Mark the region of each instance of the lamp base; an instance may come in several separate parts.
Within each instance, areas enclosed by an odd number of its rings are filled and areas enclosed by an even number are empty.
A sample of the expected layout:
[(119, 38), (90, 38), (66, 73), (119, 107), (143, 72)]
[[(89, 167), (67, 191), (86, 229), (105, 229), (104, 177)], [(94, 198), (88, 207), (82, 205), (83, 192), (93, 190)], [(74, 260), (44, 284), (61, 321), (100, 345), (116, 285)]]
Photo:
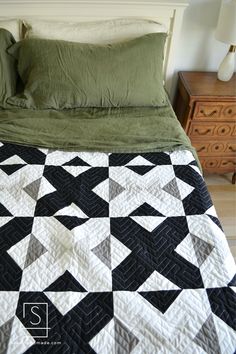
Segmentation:
[(223, 60), (219, 67), (217, 76), (219, 80), (224, 81), (228, 81), (232, 78), (234, 71), (234, 58), (235, 54), (236, 46), (231, 45), (229, 50), (227, 54)]

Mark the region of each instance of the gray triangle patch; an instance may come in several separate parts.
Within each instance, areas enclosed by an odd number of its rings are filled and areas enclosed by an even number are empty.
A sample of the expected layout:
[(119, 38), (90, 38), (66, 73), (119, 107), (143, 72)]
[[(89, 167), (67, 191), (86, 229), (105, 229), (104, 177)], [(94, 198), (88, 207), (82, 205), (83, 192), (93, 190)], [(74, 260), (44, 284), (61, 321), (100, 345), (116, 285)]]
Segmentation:
[(190, 233), (194, 249), (199, 266), (201, 266), (212, 251), (214, 247), (210, 244), (196, 236)]
[(194, 339), (194, 342), (203, 349), (206, 353), (211, 354), (221, 354), (221, 350), (220, 347), (217, 333), (215, 327), (214, 320), (212, 314), (207, 318), (207, 319), (198, 333)]
[(47, 154), (48, 155), (56, 151), (55, 149), (48, 149)]
[(178, 187), (176, 180), (176, 178), (173, 178), (170, 182), (165, 185), (162, 189), (166, 192), (178, 199), (181, 200), (181, 197)]
[(47, 252), (47, 250), (33, 234), (31, 234), (27, 252), (26, 258), (24, 266), (24, 269), (30, 265), (35, 261), (42, 255), (46, 252)]
[(126, 189), (124, 188), (112, 179), (110, 177), (109, 182), (109, 199), (110, 201), (117, 197), (120, 194)]
[(0, 327), (0, 353), (3, 354), (7, 353), (8, 345), (12, 329), (12, 328), (14, 317), (13, 317), (10, 319), (1, 326)]
[(132, 352), (132, 351), (138, 343), (139, 341), (137, 337), (119, 320), (116, 318), (114, 318), (115, 328), (115, 353), (124, 354), (128, 354)]
[(109, 235), (105, 240), (100, 243), (99, 245), (92, 249), (92, 251), (110, 270), (111, 268), (111, 239)]
[(38, 194), (41, 181), (41, 178), (39, 178), (28, 185), (23, 189), (30, 197), (36, 201), (37, 201)]

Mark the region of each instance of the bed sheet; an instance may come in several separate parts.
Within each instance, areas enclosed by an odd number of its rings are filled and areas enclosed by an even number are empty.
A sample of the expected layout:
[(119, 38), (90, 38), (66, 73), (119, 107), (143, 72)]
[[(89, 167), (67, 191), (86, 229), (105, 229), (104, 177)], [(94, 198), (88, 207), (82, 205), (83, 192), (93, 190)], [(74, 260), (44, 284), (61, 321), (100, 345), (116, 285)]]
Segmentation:
[(98, 353), (102, 354), (123, 353), (206, 353), (211, 354), (222, 353), (233, 354), (236, 347), (235, 289), (236, 284), (235, 265), (204, 181), (192, 153), (188, 150), (168, 152), (134, 153), (68, 152), (51, 149), (35, 148), (6, 143), (0, 143), (0, 353), (14, 354), (31, 353)]

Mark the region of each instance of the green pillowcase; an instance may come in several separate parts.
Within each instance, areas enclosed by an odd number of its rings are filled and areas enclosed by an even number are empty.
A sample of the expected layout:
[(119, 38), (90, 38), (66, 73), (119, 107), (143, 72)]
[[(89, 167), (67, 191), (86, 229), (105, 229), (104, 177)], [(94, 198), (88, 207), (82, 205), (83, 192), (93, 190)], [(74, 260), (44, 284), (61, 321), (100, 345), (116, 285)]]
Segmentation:
[(6, 108), (10, 106), (6, 102), (8, 97), (15, 95), (16, 91), (17, 72), (16, 65), (16, 60), (12, 56), (7, 53), (7, 49), (15, 43), (15, 40), (10, 32), (0, 27), (0, 108)]
[(27, 108), (44, 109), (60, 109), (80, 107), (111, 107), (134, 106), (166, 106), (166, 96), (163, 84), (162, 66), (163, 62), (163, 51), (166, 37), (166, 33), (153, 33), (125, 42), (106, 45), (100, 45), (77, 43), (56, 40), (34, 39), (27, 39), (17, 43), (10, 48), (8, 52), (18, 59), (18, 71), (24, 85), (24, 92), (7, 100), (10, 104)]

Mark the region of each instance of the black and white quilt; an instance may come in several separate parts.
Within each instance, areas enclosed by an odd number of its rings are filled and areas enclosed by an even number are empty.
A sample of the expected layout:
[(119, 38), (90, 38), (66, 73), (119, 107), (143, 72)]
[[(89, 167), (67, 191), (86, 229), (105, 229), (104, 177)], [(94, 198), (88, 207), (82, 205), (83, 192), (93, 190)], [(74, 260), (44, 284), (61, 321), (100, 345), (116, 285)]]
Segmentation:
[(191, 153), (186, 151), (133, 154), (80, 153), (31, 148), (9, 144), (0, 144), (0, 354), (49, 353), (149, 354), (162, 353), (167, 354), (184, 353), (233, 354), (236, 348), (236, 282), (234, 262), (201, 174)]

